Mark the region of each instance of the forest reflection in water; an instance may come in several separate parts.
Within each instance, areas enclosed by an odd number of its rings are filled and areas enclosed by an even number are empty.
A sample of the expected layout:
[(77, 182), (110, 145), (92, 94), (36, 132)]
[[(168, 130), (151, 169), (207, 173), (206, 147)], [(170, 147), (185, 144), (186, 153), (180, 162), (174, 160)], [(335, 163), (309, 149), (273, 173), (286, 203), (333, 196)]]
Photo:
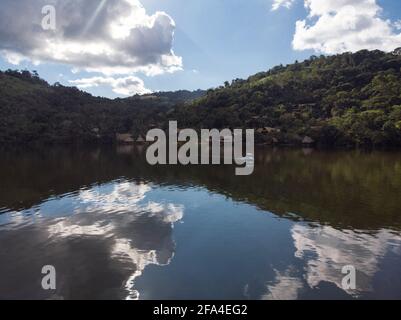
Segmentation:
[[(400, 152), (320, 151), (312, 150), (256, 149), (255, 173), (248, 177), (235, 176), (233, 166), (150, 166), (145, 162), (143, 149), (129, 146), (113, 148), (57, 148), (42, 150), (5, 152), (0, 160), (0, 259), (0, 298), (151, 299), (294, 299), (401, 298), (401, 156)], [(57, 272), (57, 290), (52, 293), (40, 288), (42, 265), (55, 265)], [(343, 290), (341, 268), (346, 265), (354, 265), (357, 271), (357, 290)]]

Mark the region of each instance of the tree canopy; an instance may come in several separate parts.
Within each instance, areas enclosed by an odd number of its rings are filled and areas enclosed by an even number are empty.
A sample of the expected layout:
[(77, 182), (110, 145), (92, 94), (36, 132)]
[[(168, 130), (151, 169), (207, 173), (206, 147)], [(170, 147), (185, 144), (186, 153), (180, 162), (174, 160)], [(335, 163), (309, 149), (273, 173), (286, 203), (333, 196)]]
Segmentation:
[(401, 146), (401, 57), (396, 50), (391, 53), (364, 50), (359, 52), (330, 56), (313, 56), (309, 59), (285, 66), (281, 65), (254, 75), (245, 80), (236, 79), (221, 86), (207, 91), (189, 91), (163, 92), (114, 100), (96, 97), (72, 87), (66, 87), (59, 84), (50, 85), (39, 77), (36, 72), (8, 70), (0, 73), (0, 144), (24, 144), (36, 142), (49, 142), (60, 143), (94, 141), (112, 142), (116, 133), (129, 133), (140, 136), (153, 127), (167, 128), (169, 120), (176, 120), (181, 128), (244, 128), (257, 129), (256, 141), (260, 143), (289, 144), (300, 144), (304, 141), (313, 141), (317, 144), (328, 146)]
[(271, 134), (261, 133), (257, 137), (259, 142), (269, 142), (293, 144), (300, 143), (305, 136), (311, 137), (317, 143), (323, 145), (382, 145), (401, 146), (401, 56), (395, 51), (391, 53), (364, 50), (356, 53), (346, 53), (334, 56), (313, 56), (304, 62), (275, 67), (268, 71), (256, 74), (245, 80), (237, 79), (218, 88), (211, 90), (202, 98), (189, 105), (178, 106), (171, 117), (180, 120), (185, 126), (194, 127), (232, 128), (237, 127), (258, 129), (267, 127), (276, 129)]

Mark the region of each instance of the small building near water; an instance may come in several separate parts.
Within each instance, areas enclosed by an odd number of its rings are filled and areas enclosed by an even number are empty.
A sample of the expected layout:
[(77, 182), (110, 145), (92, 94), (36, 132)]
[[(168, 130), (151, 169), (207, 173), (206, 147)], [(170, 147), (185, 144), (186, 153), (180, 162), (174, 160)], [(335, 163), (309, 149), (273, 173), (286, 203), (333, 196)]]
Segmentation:
[(311, 145), (315, 143), (314, 139), (310, 138), (312, 137), (307, 136), (306, 135), (302, 141), (303, 144), (306, 145)]
[(133, 138), (132, 134), (128, 133), (125, 133), (121, 134), (116, 134), (116, 141), (121, 144), (131, 144), (135, 143), (135, 139)]
[(256, 130), (257, 133), (262, 134), (277, 134), (281, 132), (281, 130), (276, 128), (268, 127), (263, 127), (265, 128), (260, 128)]

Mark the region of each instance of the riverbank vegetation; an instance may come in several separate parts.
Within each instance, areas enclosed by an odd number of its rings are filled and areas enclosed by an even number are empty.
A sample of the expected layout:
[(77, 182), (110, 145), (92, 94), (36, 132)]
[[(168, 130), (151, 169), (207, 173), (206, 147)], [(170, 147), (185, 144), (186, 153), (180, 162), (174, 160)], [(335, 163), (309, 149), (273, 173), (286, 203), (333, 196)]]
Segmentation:
[(237, 79), (220, 87), (206, 91), (183, 91), (151, 94), (126, 98), (111, 99), (95, 97), (76, 88), (63, 86), (58, 83), (51, 85), (41, 79), (36, 72), (8, 70), (0, 73), (0, 145), (23, 145), (37, 143), (114, 142), (117, 134), (131, 134), (134, 139), (144, 135), (149, 129), (154, 127), (167, 128), (169, 120), (176, 120), (181, 128), (243, 128), (252, 128), (256, 130), (256, 142), (266, 144), (302, 144), (328, 146), (401, 146), (401, 49), (389, 53), (365, 50), (355, 53), (346, 53), (334, 56), (313, 56), (307, 60), (284, 66), (278, 66), (245, 79)]

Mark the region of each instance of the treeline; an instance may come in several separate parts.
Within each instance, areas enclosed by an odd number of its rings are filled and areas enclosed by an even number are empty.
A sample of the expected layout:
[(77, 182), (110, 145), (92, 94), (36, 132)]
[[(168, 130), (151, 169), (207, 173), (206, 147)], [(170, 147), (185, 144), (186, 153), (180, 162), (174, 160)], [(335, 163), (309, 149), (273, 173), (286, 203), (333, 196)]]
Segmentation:
[(39, 77), (36, 72), (8, 70), (0, 73), (0, 145), (26, 145), (34, 143), (65, 143), (88, 142), (113, 142), (117, 133), (131, 133), (134, 137), (142, 134), (147, 131), (150, 127), (163, 126), (168, 113), (172, 111), (176, 103), (185, 103), (202, 95), (202, 91), (191, 92), (187, 91), (170, 92), (112, 100), (107, 98), (95, 97), (74, 87), (66, 87), (59, 84), (50, 85)]
[(333, 56), (313, 56), (306, 61), (285, 66), (278, 66), (266, 72), (262, 72), (252, 76), (246, 80), (237, 79), (216, 89), (208, 91), (206, 95), (191, 105), (179, 106), (170, 117), (179, 120), (183, 126), (202, 128), (253, 128), (258, 130), (257, 141), (264, 143), (289, 144), (300, 144), (305, 141), (328, 146), (401, 146), (401, 48), (391, 53), (364, 50), (353, 54), (349, 53)]
[(49, 142), (60, 143), (71, 142), (114, 141), (115, 133), (130, 133), (134, 136), (143, 135), (151, 127), (167, 127), (168, 120), (178, 120), (180, 128), (251, 128), (256, 129), (256, 142), (271, 144), (300, 144), (304, 143), (329, 146), (401, 146), (401, 48), (391, 53), (364, 50), (356, 53), (346, 53), (334, 56), (313, 56), (308, 60), (284, 66), (280, 65), (266, 72), (258, 73), (245, 80), (237, 79), (212, 90), (191, 92), (187, 91), (165, 92), (114, 100), (96, 97), (72, 87), (65, 87), (59, 84), (50, 85), (39, 77), (36, 72), (8, 70), (0, 73), (0, 144), (27, 144), (37, 142)]

